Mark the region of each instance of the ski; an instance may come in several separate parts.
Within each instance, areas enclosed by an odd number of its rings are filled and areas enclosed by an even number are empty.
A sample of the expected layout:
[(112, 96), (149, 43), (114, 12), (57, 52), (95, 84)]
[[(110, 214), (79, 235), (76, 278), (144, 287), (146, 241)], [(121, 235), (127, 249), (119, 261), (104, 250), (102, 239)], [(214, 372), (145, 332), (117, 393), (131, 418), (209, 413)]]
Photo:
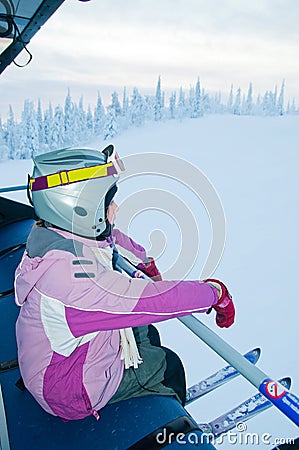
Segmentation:
[[(235, 368), (230, 365), (224, 367), (208, 377), (193, 385), (187, 389), (186, 401), (186, 405), (188, 405), (199, 398), (208, 393), (221, 386), (239, 375), (239, 372)], [(253, 364), (256, 364), (259, 359), (261, 352), (261, 348), (256, 348), (242, 355)]]
[[(261, 393), (257, 393), (243, 402), (241, 404), (206, 424), (199, 424), (200, 429), (205, 433), (212, 434), (216, 438), (225, 433), (235, 428), (240, 431), (245, 431), (244, 422), (250, 420), (258, 414), (266, 410), (272, 406), (272, 403), (265, 397)], [(291, 378), (287, 377), (278, 380), (279, 383), (287, 389), (289, 389), (291, 385)]]

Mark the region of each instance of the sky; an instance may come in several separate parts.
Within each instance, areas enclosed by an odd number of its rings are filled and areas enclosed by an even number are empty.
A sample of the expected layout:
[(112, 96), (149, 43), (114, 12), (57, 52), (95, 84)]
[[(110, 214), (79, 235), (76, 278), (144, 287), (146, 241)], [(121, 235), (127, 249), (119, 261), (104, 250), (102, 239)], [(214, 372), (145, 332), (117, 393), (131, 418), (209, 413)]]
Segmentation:
[[(83, 94), (84, 103), (94, 105), (99, 90), (105, 104), (109, 103), (113, 89), (122, 95), (123, 87), (127, 87), (129, 95), (134, 85), (144, 94), (154, 93), (159, 74), (162, 80), (162, 87), (167, 94), (182, 87), (187, 90), (199, 77), (204, 88), (211, 93), (221, 91), (225, 98), (233, 84), (235, 91), (240, 87), (245, 94), (251, 81), (256, 95), (281, 86), (282, 80), (286, 79), (286, 100), (295, 98), (299, 104), (299, 28), (299, 4), (297, 0), (130, 0), (91, 0), (86, 2), (67, 0), (34, 37), (28, 47), (34, 58), (28, 66), (21, 69), (11, 64), (1, 76), (0, 85), (0, 114), (4, 120), (10, 103), (16, 111), (21, 109), (26, 98), (36, 101), (40, 98), (45, 109), (49, 102), (63, 104), (68, 88), (76, 101)], [(18, 56), (18, 63), (24, 63), (28, 55), (24, 52)]]

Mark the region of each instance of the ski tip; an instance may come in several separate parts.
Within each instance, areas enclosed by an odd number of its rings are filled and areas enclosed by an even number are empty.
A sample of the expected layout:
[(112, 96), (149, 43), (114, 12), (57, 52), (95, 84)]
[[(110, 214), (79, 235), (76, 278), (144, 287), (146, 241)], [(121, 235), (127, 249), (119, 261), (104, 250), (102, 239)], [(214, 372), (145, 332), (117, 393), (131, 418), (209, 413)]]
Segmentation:
[(259, 347), (252, 349), (243, 355), (246, 359), (250, 361), (251, 363), (256, 364), (260, 357), (261, 353), (261, 348)]
[(260, 347), (256, 347), (256, 348), (251, 349), (243, 355), (246, 356), (251, 355), (253, 354), (257, 356), (258, 357), (260, 357), (261, 353), (261, 349)]
[(259, 347), (255, 348), (251, 351), (257, 354), (258, 358), (260, 357), (261, 353), (261, 348)]
[(289, 389), (291, 387), (292, 381), (291, 377), (286, 377), (282, 378), (278, 380), (280, 384), (282, 384), (285, 388)]

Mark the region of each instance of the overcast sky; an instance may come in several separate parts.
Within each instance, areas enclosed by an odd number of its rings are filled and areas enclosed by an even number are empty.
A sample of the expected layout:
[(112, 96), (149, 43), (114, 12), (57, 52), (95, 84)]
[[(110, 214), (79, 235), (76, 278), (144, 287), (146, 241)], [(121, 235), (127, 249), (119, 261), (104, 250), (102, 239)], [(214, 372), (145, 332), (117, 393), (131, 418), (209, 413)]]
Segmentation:
[[(220, 91), (225, 95), (229, 92), (231, 84), (247, 93), (249, 82), (253, 83), (254, 95), (273, 89), (276, 84), (280, 87), (282, 80), (286, 79), (286, 98), (299, 100), (299, 0), (92, 0), (84, 3), (77, 0), (67, 0), (34, 37), (28, 47), (33, 55), (33, 60), (27, 67), (20, 69), (11, 64), (1, 76), (0, 85), (0, 112), (2, 119), (6, 118), (9, 102), (17, 110), (26, 98), (34, 100), (41, 98), (44, 108), (50, 100), (55, 104), (64, 102), (68, 86), (75, 101), (83, 94), (85, 106), (89, 103), (95, 104), (98, 89), (105, 103), (109, 102), (111, 91), (116, 90), (122, 95), (122, 87), (138, 87), (142, 93), (154, 93), (158, 75), (162, 77), (162, 86), (167, 93), (181, 86), (186, 89), (195, 84), (198, 76), (207, 91)], [(27, 55), (23, 52), (18, 58), (18, 62), (25, 62)]]

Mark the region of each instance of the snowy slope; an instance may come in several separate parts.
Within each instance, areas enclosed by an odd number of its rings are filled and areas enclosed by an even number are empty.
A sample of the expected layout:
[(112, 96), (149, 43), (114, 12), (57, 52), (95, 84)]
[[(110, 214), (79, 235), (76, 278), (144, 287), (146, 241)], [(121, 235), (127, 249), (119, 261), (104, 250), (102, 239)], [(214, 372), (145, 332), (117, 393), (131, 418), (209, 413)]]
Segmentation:
[[(293, 378), (293, 391), (299, 395), (298, 352), (297, 348), (298, 330), (297, 316), (299, 307), (297, 298), (298, 246), (297, 231), (299, 227), (298, 198), (298, 171), (299, 117), (242, 117), (225, 115), (221, 116), (206, 116), (200, 119), (151, 124), (141, 128), (131, 129), (112, 140), (121, 155), (127, 155), (145, 152), (165, 153), (185, 159), (200, 169), (210, 181), (221, 200), (226, 219), (226, 242), (223, 255), (213, 275), (225, 281), (231, 289), (236, 304), (237, 316), (235, 325), (230, 330), (221, 330), (214, 326), (214, 315), (198, 317), (238, 350), (244, 352), (255, 346), (261, 346), (263, 352), (258, 366), (273, 378), (289, 375)], [(185, 222), (196, 220), (200, 244), (198, 256), (186, 276), (190, 279), (199, 277), (209, 252), (211, 241), (211, 228), (208, 215), (209, 205), (203, 205), (198, 197), (190, 190), (194, 180), (182, 184), (174, 179), (161, 175), (136, 176), (120, 184), (120, 191), (117, 195), (119, 204), (126, 206), (124, 197), (154, 188), (173, 196), (178, 210), (181, 201), (187, 205), (189, 213), (174, 217), (166, 201), (162, 209), (157, 197), (159, 208), (151, 206), (147, 209), (146, 201), (149, 197), (145, 191), (144, 211), (132, 217), (129, 230), (132, 236), (158, 256), (159, 265), (164, 272), (171, 273), (171, 262), (177, 258), (182, 244), (192, 251), (197, 239), (186, 233)], [(174, 348), (184, 360), (189, 385), (222, 366), (224, 362), (177, 321), (173, 320), (159, 325), (164, 345)], [(245, 398), (255, 390), (246, 380), (238, 379), (189, 407), (193, 416), (201, 422), (211, 419)], [(260, 444), (247, 445), (252, 448), (270, 448), (275, 439), (297, 437), (299, 433), (296, 427), (278, 411), (272, 409), (248, 423), (247, 432), (258, 433)], [(1, 186), (25, 183), (27, 174), (31, 167), (30, 161), (0, 162)], [(232, 447), (239, 448), (226, 439), (219, 447), (224, 450)], [(88, 144), (101, 148), (107, 144), (99, 141)], [(11, 198), (24, 199), (25, 193), (15, 193)], [(272, 437), (262, 443), (263, 433), (269, 433)], [(175, 173), (177, 180), (184, 179), (184, 173)], [(158, 244), (166, 247), (161, 253), (157, 249)], [(151, 235), (151, 230), (160, 230)]]

